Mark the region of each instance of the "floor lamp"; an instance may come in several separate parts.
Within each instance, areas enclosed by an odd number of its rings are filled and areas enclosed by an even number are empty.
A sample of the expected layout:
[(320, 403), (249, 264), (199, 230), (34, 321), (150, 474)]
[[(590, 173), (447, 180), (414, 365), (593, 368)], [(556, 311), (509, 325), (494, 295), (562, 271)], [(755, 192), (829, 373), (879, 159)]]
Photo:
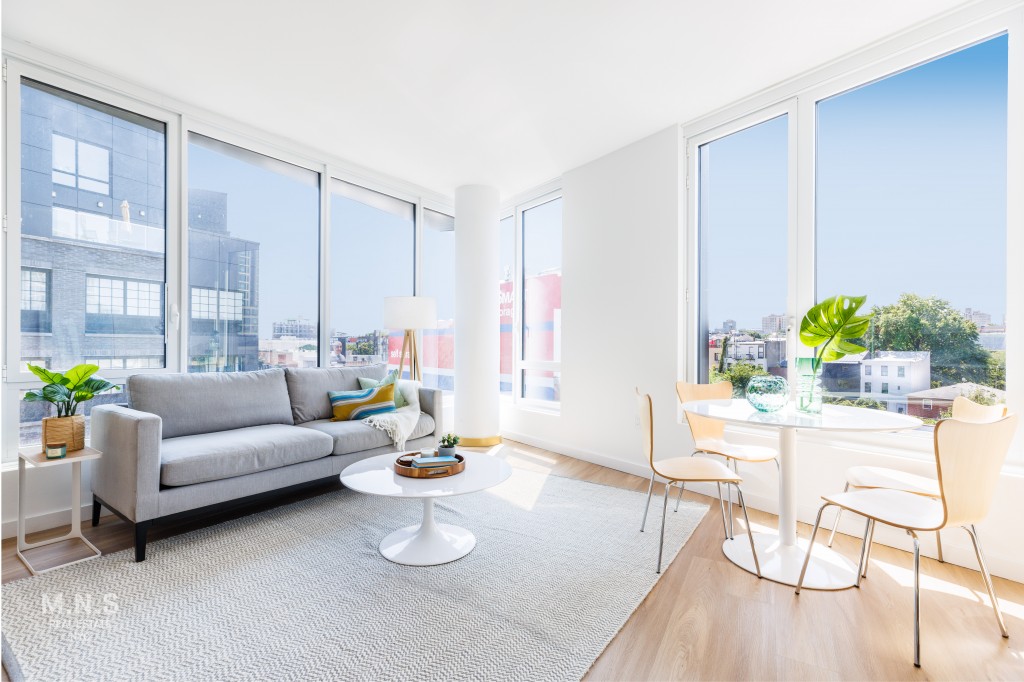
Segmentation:
[(422, 381), (420, 361), (416, 337), (416, 331), (420, 329), (436, 328), (437, 324), (437, 307), (435, 298), (420, 296), (409, 296), (405, 297), (384, 297), (383, 326), (389, 329), (403, 329), (405, 333), (398, 368), (398, 377), (401, 378), (407, 351), (410, 356), (410, 378), (417, 381)]

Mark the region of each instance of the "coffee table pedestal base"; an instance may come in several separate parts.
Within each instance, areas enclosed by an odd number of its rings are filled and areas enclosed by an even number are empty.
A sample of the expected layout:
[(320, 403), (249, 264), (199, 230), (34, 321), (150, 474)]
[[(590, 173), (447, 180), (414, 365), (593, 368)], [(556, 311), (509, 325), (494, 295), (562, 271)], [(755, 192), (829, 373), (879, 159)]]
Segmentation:
[[(754, 532), (753, 536), (758, 555), (762, 577), (787, 585), (796, 586), (806, 554), (808, 539), (798, 537), (795, 545), (783, 545), (777, 534)], [(803, 588), (822, 590), (839, 590), (853, 587), (856, 581), (856, 564), (822, 544), (816, 544), (808, 566)], [(755, 567), (748, 539), (738, 533), (733, 540), (726, 540), (723, 545), (723, 553), (733, 563), (751, 573), (755, 573)]]
[(448, 524), (439, 524), (434, 521), (433, 506), (433, 498), (423, 498), (424, 509), (422, 522), (418, 525), (405, 527), (390, 534), (382, 540), (378, 550), (387, 559), (398, 564), (414, 566), (429, 566), (447, 563), (461, 558), (473, 550), (476, 544), (476, 538), (471, 532), (463, 528)]

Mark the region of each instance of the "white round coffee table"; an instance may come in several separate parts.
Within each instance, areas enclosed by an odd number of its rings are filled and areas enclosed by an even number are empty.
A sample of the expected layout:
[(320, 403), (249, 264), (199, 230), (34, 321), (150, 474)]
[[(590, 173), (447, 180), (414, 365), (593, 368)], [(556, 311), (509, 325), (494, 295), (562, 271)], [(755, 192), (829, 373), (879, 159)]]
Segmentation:
[[(797, 411), (791, 404), (774, 413), (760, 413), (746, 401), (742, 400), (704, 400), (687, 402), (682, 405), (683, 411), (728, 423), (777, 429), (779, 439), (779, 520), (778, 533), (752, 533), (757, 552), (762, 576), (787, 585), (796, 585), (807, 551), (808, 541), (797, 536), (797, 433), (802, 430), (860, 432), (887, 432), (919, 428), (923, 423), (915, 417), (884, 411), (846, 406), (824, 405), (821, 415), (809, 415)], [(854, 587), (857, 569), (854, 563), (824, 545), (814, 547), (803, 586), (810, 589), (835, 590)], [(728, 541), (723, 544), (723, 552), (731, 562), (755, 574), (755, 565), (749, 543)]]
[(476, 546), (476, 538), (470, 531), (455, 525), (436, 523), (434, 519), (434, 499), (472, 493), (498, 485), (511, 477), (512, 469), (506, 461), (487, 454), (459, 451), (466, 460), (465, 470), (459, 474), (439, 479), (422, 479), (403, 477), (394, 472), (393, 465), (399, 453), (385, 454), (363, 460), (346, 467), (340, 475), (341, 484), (362, 493), (397, 498), (417, 498), (423, 501), (423, 517), (420, 524), (399, 529), (383, 539), (379, 546), (380, 553), (389, 560), (400, 564), (414, 566), (430, 566), (454, 561), (468, 554)]

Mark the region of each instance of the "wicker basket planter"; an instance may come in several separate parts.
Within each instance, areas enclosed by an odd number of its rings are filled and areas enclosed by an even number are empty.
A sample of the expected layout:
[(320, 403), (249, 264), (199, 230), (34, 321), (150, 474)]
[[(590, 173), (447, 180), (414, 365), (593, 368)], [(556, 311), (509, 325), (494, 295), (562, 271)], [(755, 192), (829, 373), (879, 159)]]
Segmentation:
[(66, 417), (47, 417), (42, 419), (42, 443), (45, 450), (45, 445), (49, 443), (62, 442), (66, 443), (68, 453), (85, 448), (85, 415), (74, 415)]

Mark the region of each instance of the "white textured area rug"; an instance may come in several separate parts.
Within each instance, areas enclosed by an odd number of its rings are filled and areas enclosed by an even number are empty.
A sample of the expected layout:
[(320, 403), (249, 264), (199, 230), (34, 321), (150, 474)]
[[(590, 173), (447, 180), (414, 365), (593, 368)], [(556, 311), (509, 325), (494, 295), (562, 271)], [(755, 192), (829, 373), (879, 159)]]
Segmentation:
[[(14, 680), (579, 680), (655, 584), (660, 499), (653, 500), (647, 533), (638, 532), (645, 494), (517, 469), (507, 482), (491, 490), (436, 502), (437, 519), (471, 529), (478, 544), (468, 556), (449, 564), (423, 568), (401, 566), (385, 560), (376, 550), (380, 539), (397, 528), (418, 523), (422, 508), (420, 501), (385, 499), (343, 490), (151, 544), (146, 562), (135, 564), (129, 550), (3, 586), (3, 660)], [(670, 511), (665, 544), (667, 566), (708, 510), (705, 505), (684, 502), (678, 513)]]

